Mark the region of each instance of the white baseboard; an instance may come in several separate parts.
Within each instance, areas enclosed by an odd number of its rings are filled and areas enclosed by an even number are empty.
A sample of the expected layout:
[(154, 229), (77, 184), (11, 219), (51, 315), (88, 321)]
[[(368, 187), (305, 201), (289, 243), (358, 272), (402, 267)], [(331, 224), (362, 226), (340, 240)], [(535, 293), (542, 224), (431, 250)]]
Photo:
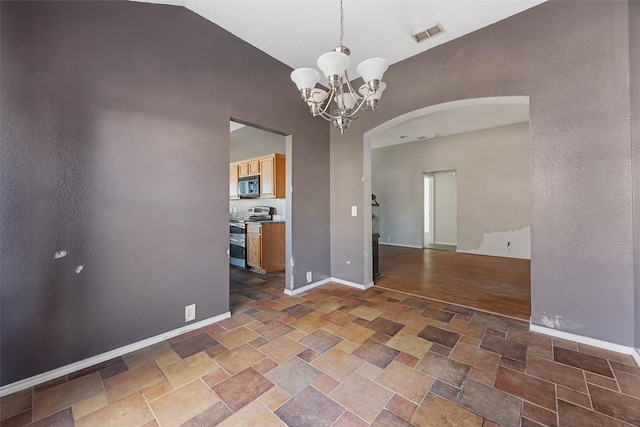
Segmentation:
[(8, 395), (60, 377), (75, 372), (129, 353), (160, 342), (187, 332), (201, 328), (228, 318), (232, 315), (229, 311), (219, 315), (176, 329), (103, 353), (53, 370), (0, 387), (0, 398)]
[(356, 288), (361, 290), (365, 290), (373, 286), (374, 282), (372, 281), (366, 284), (360, 284), (353, 282), (348, 281), (333, 277), (331, 279), (332, 282)]
[(405, 247), (410, 248), (423, 249), (423, 247), (422, 246), (418, 246), (412, 245), (401, 244), (386, 242), (379, 241), (379, 244), (382, 245), (392, 246)]
[(306, 291), (330, 282), (332, 278), (328, 278), (323, 280), (306, 285), (300, 288), (294, 289), (293, 290), (285, 289), (284, 292), (286, 295), (293, 296)]
[(332, 282), (356, 288), (362, 290), (368, 289), (374, 285), (374, 282), (372, 281), (364, 285), (340, 279), (333, 277), (331, 277), (326, 279), (306, 285), (300, 288), (292, 289), (294, 290), (285, 289), (284, 292), (286, 295), (293, 296), (330, 282)]
[(632, 354), (633, 357), (637, 365), (640, 367), (640, 348), (635, 348)]
[(561, 331), (554, 329), (536, 325), (530, 323), (530, 331), (539, 333), (550, 336), (572, 341), (620, 353), (632, 355), (640, 365), (640, 354), (636, 355), (638, 350), (631, 347), (625, 346), (601, 340)]
[(500, 257), (505, 258), (522, 259), (529, 260), (531, 259), (530, 255), (529, 257), (523, 256), (517, 256), (501, 253), (502, 254), (488, 253), (484, 253), (476, 251), (460, 250), (456, 250), (456, 252), (461, 253), (476, 255), (489, 256)]

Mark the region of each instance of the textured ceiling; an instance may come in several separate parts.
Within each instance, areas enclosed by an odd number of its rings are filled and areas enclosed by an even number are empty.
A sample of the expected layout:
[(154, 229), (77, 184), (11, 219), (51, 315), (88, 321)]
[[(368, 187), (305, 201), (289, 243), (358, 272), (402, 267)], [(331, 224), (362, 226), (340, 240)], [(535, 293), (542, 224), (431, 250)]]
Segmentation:
[[(543, 2), (545, 0), (448, 0), (426, 1), (404, 0), (344, 0), (345, 30), (344, 45), (350, 48), (352, 64), (350, 78), (356, 78), (355, 67), (362, 60), (372, 57), (384, 57), (392, 64), (511, 16)], [(340, 29), (339, 1), (335, 0), (152, 0), (148, 2), (185, 6), (292, 68), (307, 67), (316, 67), (317, 57), (338, 45)], [(430, 27), (439, 22), (444, 28), (445, 32), (418, 44), (411, 38), (412, 34)]]
[[(349, 76), (356, 79), (355, 66), (363, 60), (372, 57), (383, 57), (393, 64), (540, 4), (546, 0), (401, 0), (344, 0), (345, 30), (344, 45), (351, 49), (351, 64)], [(334, 0), (143, 0), (147, 2), (183, 6), (211, 21), (292, 68), (316, 67), (317, 56), (338, 46), (340, 26), (339, 2)], [(372, 141), (373, 148), (414, 141), (421, 137), (432, 138), (436, 135), (443, 136), (521, 122), (528, 120), (528, 105), (469, 105), (438, 111), (400, 123), (376, 135)], [(434, 25), (440, 24), (445, 32), (419, 43), (414, 42), (411, 35)]]
[(453, 108), (436, 109), (423, 115), (405, 120), (391, 127), (372, 135), (372, 148), (376, 148), (451, 135), (529, 121), (529, 109), (528, 100), (524, 102), (514, 97), (515, 101), (508, 100), (497, 103), (490, 103), (476, 102), (460, 103)]

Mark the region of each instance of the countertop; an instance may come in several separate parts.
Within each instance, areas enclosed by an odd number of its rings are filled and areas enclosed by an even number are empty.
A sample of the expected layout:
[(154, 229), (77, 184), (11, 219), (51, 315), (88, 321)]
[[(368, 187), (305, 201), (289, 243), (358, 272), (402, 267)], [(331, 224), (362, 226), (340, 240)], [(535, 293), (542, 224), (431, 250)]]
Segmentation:
[(230, 219), (230, 223), (237, 222), (247, 224), (275, 224), (286, 223), (286, 221), (284, 220), (270, 220), (250, 221), (246, 221)]

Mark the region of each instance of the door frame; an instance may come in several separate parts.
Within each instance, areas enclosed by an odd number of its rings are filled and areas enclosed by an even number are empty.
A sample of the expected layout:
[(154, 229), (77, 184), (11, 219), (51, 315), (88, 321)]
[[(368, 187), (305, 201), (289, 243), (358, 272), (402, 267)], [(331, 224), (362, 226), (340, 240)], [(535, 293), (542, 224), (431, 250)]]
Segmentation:
[[(435, 181), (433, 172), (424, 172), (423, 174), (423, 228), (422, 226), (423, 234), (423, 247), (425, 248), (432, 244), (433, 244), (434, 232), (434, 183)], [(426, 200), (425, 201), (426, 195), (427, 185), (429, 189), (429, 210), (428, 214), (429, 230), (428, 236), (424, 230), (427, 220), (427, 213), (425, 208)]]

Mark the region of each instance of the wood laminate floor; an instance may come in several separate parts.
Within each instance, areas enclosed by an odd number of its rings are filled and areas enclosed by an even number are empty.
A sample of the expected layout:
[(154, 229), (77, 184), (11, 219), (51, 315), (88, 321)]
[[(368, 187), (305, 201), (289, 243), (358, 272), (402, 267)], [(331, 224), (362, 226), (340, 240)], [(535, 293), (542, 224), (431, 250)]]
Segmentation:
[(379, 245), (379, 269), (381, 274), (374, 279), (376, 287), (398, 291), (413, 295), (472, 308), (504, 316), (528, 321), (530, 316), (530, 260), (467, 254), (441, 250), (409, 248), (385, 245)]

